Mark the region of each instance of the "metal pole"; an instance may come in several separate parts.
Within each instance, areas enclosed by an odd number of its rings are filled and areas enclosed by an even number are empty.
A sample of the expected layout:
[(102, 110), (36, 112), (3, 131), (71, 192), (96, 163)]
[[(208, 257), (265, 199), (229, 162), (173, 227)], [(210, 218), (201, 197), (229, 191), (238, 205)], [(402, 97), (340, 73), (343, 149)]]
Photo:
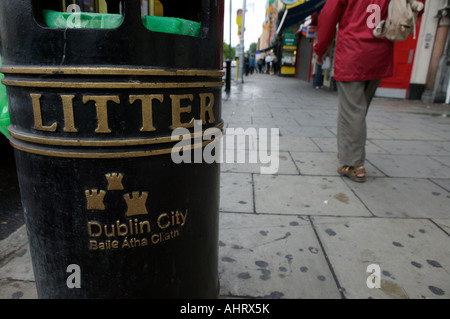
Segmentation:
[(231, 89), (231, 71), (232, 51), (232, 30), (231, 32), (232, 26), (232, 0), (229, 0), (230, 2), (229, 8), (230, 12), (230, 21), (229, 40), (229, 57), (227, 61), (226, 62), (226, 83), (225, 90), (228, 94), (229, 93)]
[(245, 61), (244, 55), (245, 49), (244, 44), (245, 30), (245, 26), (246, 6), (246, 0), (243, 0), (243, 7), (242, 24), (242, 28), (240, 46), (239, 62), (238, 79), (239, 83), (244, 83), (244, 68), (245, 64), (244, 59)]
[(232, 0), (228, 0), (230, 1), (229, 11), (230, 10), (230, 22), (229, 39), (229, 60), (232, 60)]
[(226, 79), (225, 92), (229, 93), (231, 89), (231, 60), (228, 59), (226, 62)]

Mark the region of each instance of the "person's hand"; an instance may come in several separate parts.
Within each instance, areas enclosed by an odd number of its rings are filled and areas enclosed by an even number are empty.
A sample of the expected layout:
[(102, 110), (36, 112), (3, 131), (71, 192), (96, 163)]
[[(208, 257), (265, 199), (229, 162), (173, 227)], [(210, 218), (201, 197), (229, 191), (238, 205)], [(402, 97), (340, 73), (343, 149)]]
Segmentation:
[(325, 57), (327, 56), (325, 55), (321, 56), (317, 56), (317, 57), (316, 61), (318, 63), (316, 64), (323, 65)]

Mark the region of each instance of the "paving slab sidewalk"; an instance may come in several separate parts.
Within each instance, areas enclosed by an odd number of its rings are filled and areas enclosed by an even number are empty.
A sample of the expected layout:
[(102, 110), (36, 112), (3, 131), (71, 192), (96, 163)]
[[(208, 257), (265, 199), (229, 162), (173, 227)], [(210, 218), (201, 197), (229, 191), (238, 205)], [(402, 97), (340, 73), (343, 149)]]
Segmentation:
[[(356, 184), (337, 175), (337, 153), (335, 148), (337, 93), (324, 90), (314, 90), (310, 84), (296, 79), (257, 74), (245, 78), (245, 85), (233, 84), (231, 94), (223, 97), (223, 117), (227, 128), (280, 128), (280, 169), (276, 175), (262, 175), (259, 164), (226, 163), (222, 165), (219, 258), (221, 293), (223, 298), (264, 298), (347, 299), (450, 298), (450, 116), (450, 107), (445, 105), (423, 105), (420, 101), (397, 100), (375, 98), (368, 115), (367, 165), (369, 178), (365, 184)], [(26, 236), (26, 228), (22, 227), (8, 238), (0, 242), (0, 298), (37, 298)], [(380, 288), (369, 288), (367, 282), (371, 272), (366, 271), (369, 265), (377, 265), (381, 271)], [(254, 140), (236, 146), (246, 153), (259, 149)], [(226, 135), (224, 148), (226, 151), (226, 140), (235, 137)]]

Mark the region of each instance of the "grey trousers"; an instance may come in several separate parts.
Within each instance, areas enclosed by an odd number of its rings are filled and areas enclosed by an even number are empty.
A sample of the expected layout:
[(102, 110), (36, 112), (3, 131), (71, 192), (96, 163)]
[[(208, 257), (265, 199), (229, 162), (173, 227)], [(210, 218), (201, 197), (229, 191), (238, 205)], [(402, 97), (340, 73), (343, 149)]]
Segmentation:
[(370, 104), (377, 88), (381, 80), (371, 80), (369, 81), (341, 82), (337, 82), (339, 97), (339, 104), (337, 130), (337, 141), (339, 161), (341, 165), (356, 166), (364, 166), (366, 155), (365, 148), (367, 136), (367, 131), (366, 118)]

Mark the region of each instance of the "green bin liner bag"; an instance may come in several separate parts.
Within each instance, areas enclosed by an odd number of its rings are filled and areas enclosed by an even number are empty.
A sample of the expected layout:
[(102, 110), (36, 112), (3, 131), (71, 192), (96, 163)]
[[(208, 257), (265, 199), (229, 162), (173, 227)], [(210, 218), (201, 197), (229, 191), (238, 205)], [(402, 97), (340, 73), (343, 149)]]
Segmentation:
[(169, 33), (182, 35), (193, 36), (199, 36), (200, 32), (201, 24), (197, 22), (187, 20), (179, 18), (173, 18), (154, 16), (143, 16), (142, 19), (144, 26), (148, 29), (155, 32)]
[(96, 13), (74, 12), (70, 12), (66, 13), (50, 10), (43, 10), (44, 19), (48, 27), (55, 28), (93, 28), (108, 29), (117, 28), (121, 24), (123, 19), (122, 15), (118, 14), (102, 14)]
[[(6, 86), (0, 83), (0, 132), (6, 136), (8, 138), (9, 138), (8, 127), (10, 124), (10, 120), (9, 111), (7, 103)], [(0, 82), (4, 77), (4, 75), (0, 73)], [(2, 64), (1, 57), (0, 55), (0, 57), (0, 68)]]
[[(123, 16), (119, 14), (111, 14), (89, 13), (80, 12), (72, 13), (66, 13), (49, 10), (43, 10), (45, 22), (50, 28), (93, 28), (110, 29), (119, 27), (123, 20)], [(151, 31), (192, 36), (199, 36), (201, 24), (197, 22), (187, 20), (179, 18), (152, 16), (143, 16), (142, 21), (145, 27)]]

